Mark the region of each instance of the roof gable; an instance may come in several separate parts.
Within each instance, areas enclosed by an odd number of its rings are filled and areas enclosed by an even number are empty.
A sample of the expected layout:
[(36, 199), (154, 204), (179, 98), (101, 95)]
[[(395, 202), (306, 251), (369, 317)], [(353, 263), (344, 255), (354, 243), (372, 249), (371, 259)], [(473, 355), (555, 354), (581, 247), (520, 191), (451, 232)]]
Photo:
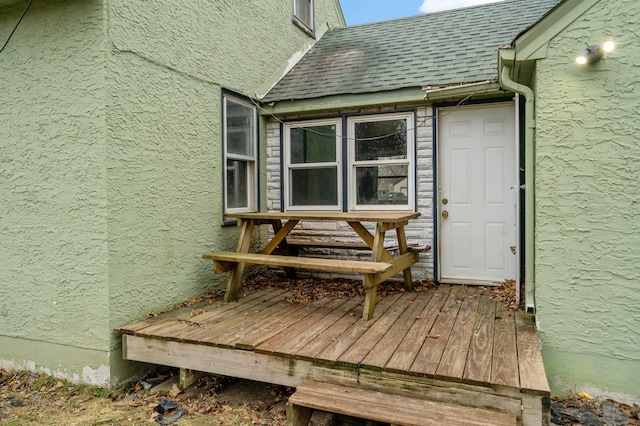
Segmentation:
[(370, 93), (395, 90), (412, 87), (449, 85), (497, 79), (497, 50), (500, 46), (511, 42), (519, 33), (533, 24), (561, 0), (509, 0), (502, 2), (377, 23), (329, 30), (309, 51), (271, 90), (264, 98), (264, 102), (318, 98), (333, 95)]
[(518, 55), (518, 60), (529, 60), (540, 59), (546, 56), (546, 50), (548, 42), (597, 3), (600, 0), (563, 0), (559, 5), (537, 22), (518, 35), (515, 41), (517, 45)]

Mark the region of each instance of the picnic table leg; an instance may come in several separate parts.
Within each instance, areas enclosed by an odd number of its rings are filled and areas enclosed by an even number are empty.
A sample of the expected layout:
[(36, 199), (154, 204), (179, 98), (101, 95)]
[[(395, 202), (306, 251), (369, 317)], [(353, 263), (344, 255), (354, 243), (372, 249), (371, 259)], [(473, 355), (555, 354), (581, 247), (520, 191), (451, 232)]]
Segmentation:
[[(245, 266), (245, 262), (237, 262), (232, 271), (227, 285), (227, 289), (224, 298), (224, 302), (235, 301), (238, 299), (238, 292), (241, 282), (242, 274)], [(254, 222), (251, 220), (239, 220), (238, 225), (242, 227), (237, 248), (237, 252), (242, 253), (248, 253), (254, 228)]]
[[(377, 299), (377, 288), (378, 282), (373, 274), (363, 274), (363, 284), (366, 289), (363, 313), (363, 320), (368, 320), (373, 316)], [(373, 261), (377, 262), (381, 261), (385, 254), (389, 255), (384, 248), (384, 241), (385, 233), (383, 225), (378, 223), (372, 245), (372, 257)]]
[(376, 228), (372, 249), (372, 261), (377, 262), (383, 260), (383, 253), (387, 253), (384, 247), (385, 232), (384, 228), (382, 224), (378, 224)]
[(363, 314), (362, 319), (366, 321), (372, 317), (374, 313), (377, 300), (377, 284), (374, 280), (374, 274), (363, 274), (363, 284), (366, 290), (364, 303)]
[[(284, 267), (285, 274), (288, 279), (295, 279), (297, 276), (296, 269), (291, 267)], [(272, 221), (272, 225), (274, 233), (274, 236), (283, 228), (280, 220), (276, 219)], [(289, 247), (286, 242), (286, 237), (281, 243), (281, 247), (285, 250), (285, 254), (292, 255), (292, 251)], [(297, 221), (293, 221), (293, 226), (299, 222)], [(297, 257), (297, 252), (295, 254)]]
[[(401, 227), (396, 228), (396, 232), (398, 241), (400, 255), (408, 252), (405, 231), (403, 226), (399, 226)], [(403, 270), (404, 281), (406, 289), (410, 291), (413, 287), (411, 269), (407, 268)]]

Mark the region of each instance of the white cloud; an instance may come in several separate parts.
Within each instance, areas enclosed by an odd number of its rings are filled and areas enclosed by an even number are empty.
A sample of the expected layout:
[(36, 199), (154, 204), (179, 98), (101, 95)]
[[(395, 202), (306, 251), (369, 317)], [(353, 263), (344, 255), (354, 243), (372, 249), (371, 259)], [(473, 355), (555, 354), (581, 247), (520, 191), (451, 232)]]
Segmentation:
[(491, 3), (503, 0), (424, 0), (420, 8), (420, 12), (425, 13), (429, 13), (452, 9), (460, 8), (482, 4)]

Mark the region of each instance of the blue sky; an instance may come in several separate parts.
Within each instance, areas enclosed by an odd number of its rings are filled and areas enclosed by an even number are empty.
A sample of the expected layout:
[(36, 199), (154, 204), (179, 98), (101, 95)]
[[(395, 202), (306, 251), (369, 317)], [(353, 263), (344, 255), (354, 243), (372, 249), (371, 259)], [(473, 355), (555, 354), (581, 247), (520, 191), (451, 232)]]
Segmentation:
[(341, 6), (348, 26), (393, 19), (416, 15), (422, 13), (430, 13), (450, 9), (494, 2), (498, 0), (340, 0)]

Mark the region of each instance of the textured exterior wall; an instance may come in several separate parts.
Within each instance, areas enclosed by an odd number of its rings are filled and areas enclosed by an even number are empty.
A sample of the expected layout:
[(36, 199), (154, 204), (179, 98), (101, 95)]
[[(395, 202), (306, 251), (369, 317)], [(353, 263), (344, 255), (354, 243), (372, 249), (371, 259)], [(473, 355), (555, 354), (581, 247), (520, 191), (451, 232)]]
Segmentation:
[[(276, 0), (253, 3), (249, 9), (245, 1), (199, 1), (186, 3), (169, 0), (146, 2), (110, 0), (108, 4), (108, 38), (107, 183), (109, 245), (110, 327), (116, 327), (152, 310), (163, 309), (226, 283), (227, 275), (215, 276), (211, 270), (211, 262), (200, 257), (207, 251), (236, 249), (238, 231), (237, 227), (223, 227), (221, 89), (229, 89), (250, 96), (296, 52), (305, 50), (314, 40), (291, 22), (292, 2)], [(340, 24), (333, 0), (317, 1), (317, 25), (323, 32), (327, 21), (335, 26)], [(113, 358), (119, 356), (120, 337), (112, 334)], [(116, 380), (129, 374), (113, 364), (112, 379)]]
[[(547, 372), (555, 393), (585, 389), (597, 393), (617, 393), (640, 399), (640, 292), (640, 121), (637, 114), (640, 108), (640, 47), (635, 29), (640, 18), (640, 3), (634, 0), (602, 0), (550, 43), (547, 59), (539, 61), (537, 77), (536, 196), (536, 257), (535, 261), (537, 313)], [(601, 43), (612, 36), (618, 48), (598, 64), (582, 67), (573, 62), (577, 53), (586, 44)]]
[[(417, 126), (416, 137), (416, 152), (417, 170), (416, 174), (417, 190), (417, 211), (421, 213), (420, 219), (412, 220), (405, 230), (406, 236), (409, 243), (434, 246), (433, 197), (433, 142), (432, 107), (423, 105), (415, 109)], [(267, 209), (279, 211), (281, 207), (281, 127), (280, 122), (272, 120), (268, 126), (267, 171)], [(300, 239), (311, 238), (324, 232), (330, 230), (334, 236), (345, 241), (352, 240), (357, 242), (361, 240), (348, 225), (321, 224), (311, 223), (306, 225), (302, 223), (291, 233)], [(434, 272), (433, 251), (421, 253), (419, 263), (412, 267), (413, 280), (433, 278)], [(395, 112), (387, 107), (368, 108), (364, 109), (350, 109), (346, 111), (340, 111), (334, 114), (358, 115), (364, 113)], [(355, 251), (346, 255), (369, 259), (371, 252), (361, 251)], [(393, 245), (397, 242), (395, 232), (388, 232), (387, 237), (387, 244)], [(284, 120), (313, 119), (313, 117), (288, 116)], [(322, 249), (313, 254), (322, 257)], [(335, 257), (335, 252), (330, 254)]]
[[(104, 381), (109, 349), (107, 279), (108, 264), (105, 171), (105, 104), (103, 22), (101, 1), (66, 0), (54, 2), (34, 2), (6, 49), (0, 55), (0, 282), (3, 296), (0, 300), (0, 367), (28, 368), (80, 380), (82, 376), (89, 382)], [(0, 10), (0, 31), (3, 43), (24, 9), (24, 2), (14, 7)], [(59, 355), (54, 361), (49, 356), (54, 350)], [(85, 353), (80, 362), (73, 353)]]
[[(104, 384), (126, 378), (135, 366), (120, 359), (120, 339), (112, 329), (153, 310), (164, 309), (222, 284), (226, 276), (216, 277), (201, 256), (205, 251), (235, 248), (236, 227), (222, 227), (221, 89), (227, 88), (250, 96), (295, 53), (305, 50), (314, 40), (292, 23), (292, 2), (277, 0), (247, 4), (228, 0), (214, 2), (159, 0), (149, 2), (60, 0), (55, 2), (35, 2), (0, 59), (0, 194), (0, 281), (4, 296), (0, 302), (0, 367), (33, 369), (93, 384)], [(324, 0), (317, 3), (317, 33), (342, 22), (334, 0)], [(9, 34), (25, 5), (13, 6), (0, 6), (0, 34)]]

